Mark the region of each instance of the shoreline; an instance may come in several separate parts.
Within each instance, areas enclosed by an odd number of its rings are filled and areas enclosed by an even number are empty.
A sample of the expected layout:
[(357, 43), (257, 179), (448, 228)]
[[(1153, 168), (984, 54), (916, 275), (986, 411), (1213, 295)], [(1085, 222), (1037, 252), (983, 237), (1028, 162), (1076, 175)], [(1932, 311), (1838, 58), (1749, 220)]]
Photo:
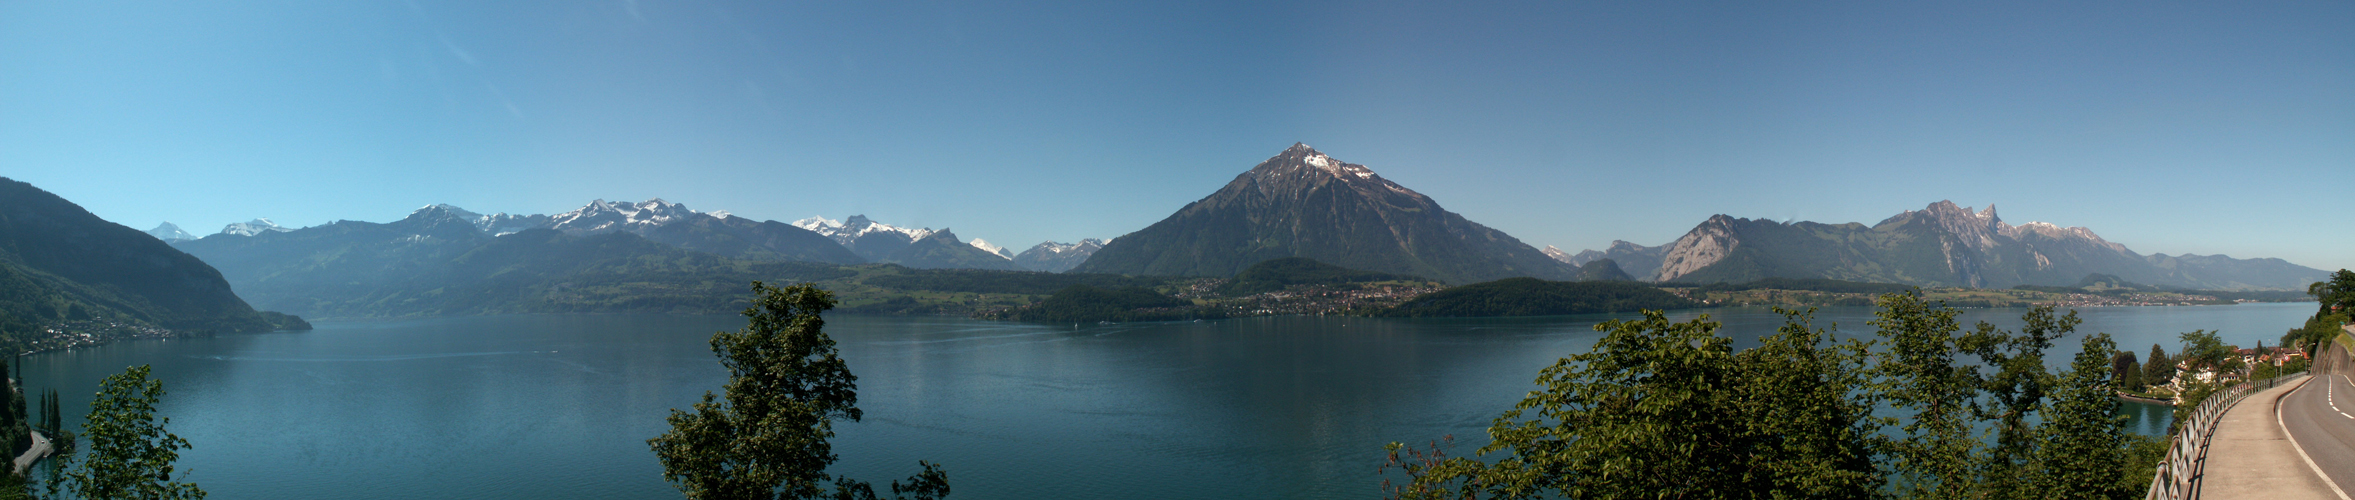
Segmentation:
[(2122, 392), (2117, 392), (2116, 397), (2122, 400), (2152, 404), (2158, 404), (2170, 406), (2174, 406), (2174, 402), (2170, 400), (2165, 400), (2149, 398), (2133, 395)]

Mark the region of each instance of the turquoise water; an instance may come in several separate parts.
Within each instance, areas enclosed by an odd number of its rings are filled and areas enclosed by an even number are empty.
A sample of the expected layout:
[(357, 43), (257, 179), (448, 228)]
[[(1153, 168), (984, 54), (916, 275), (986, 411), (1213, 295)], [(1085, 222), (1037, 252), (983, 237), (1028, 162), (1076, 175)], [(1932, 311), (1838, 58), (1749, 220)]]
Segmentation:
[[(915, 472), (917, 459), (944, 463), (959, 498), (1353, 498), (1377, 495), (1382, 443), (1457, 436), (1459, 454), (1479, 446), (1489, 421), (1529, 391), (1537, 370), (1594, 342), (1592, 324), (1609, 316), (1484, 320), (1386, 320), (1332, 317), (1288, 317), (1077, 327), (936, 318), (834, 316), (827, 328), (857, 376), (866, 421), (838, 427), (836, 472), (880, 483)], [(725, 378), (705, 343), (712, 332), (742, 326), (734, 316), (556, 315), (317, 323), (313, 332), (124, 343), (23, 358), (29, 387), (61, 389), (67, 414), (80, 416), (99, 379), (132, 364), (151, 364), (170, 392), (161, 406), (171, 430), (193, 443), (180, 462), (187, 476), (219, 498), (677, 498), (643, 441), (662, 432), (669, 408), (686, 407)], [(2312, 312), (2311, 303), (2086, 309), (2084, 330), (2109, 332), (2138, 353), (2194, 328), (2222, 330), (2228, 343), (2270, 342)], [(1780, 324), (1780, 317), (1761, 309), (1707, 310), (1747, 345)], [(1844, 334), (1869, 334), (1870, 309), (1850, 308), (1820, 312), (1819, 326), (1837, 323)], [(2015, 324), (2020, 310), (1972, 310), (1965, 320)], [(2138, 430), (2161, 433), (2162, 408), (2136, 412)], [(2073, 338), (2054, 349), (2056, 366), (2077, 349)]]

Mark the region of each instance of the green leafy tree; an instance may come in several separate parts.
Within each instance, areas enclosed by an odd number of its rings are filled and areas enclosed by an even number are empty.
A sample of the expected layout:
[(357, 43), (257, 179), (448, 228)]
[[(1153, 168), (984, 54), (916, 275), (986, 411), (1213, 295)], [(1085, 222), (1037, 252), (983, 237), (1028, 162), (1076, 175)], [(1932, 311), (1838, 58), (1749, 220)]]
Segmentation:
[(1834, 342), (1829, 331), (1813, 328), (1812, 309), (1802, 312), (1776, 309), (1786, 315), (1786, 323), (1758, 347), (1737, 354), (1742, 422), (1749, 424), (1744, 437), (1751, 464), (1746, 470), (1745, 484), (1766, 486), (1757, 498), (1872, 498), (1886, 480), (1873, 461), (1874, 437), (1884, 423), (1871, 417), (1877, 396), (1857, 389), (1869, 384), (1869, 344), (1856, 340)]
[(89, 445), (88, 456), (78, 467), (64, 474), (64, 480), (79, 497), (93, 499), (202, 499), (206, 494), (196, 484), (171, 482), (178, 450), (188, 448), (190, 443), (165, 430), (170, 418), (155, 416), (155, 405), (165, 393), (160, 381), (149, 379), (150, 367), (141, 364), (104, 379), (91, 405), (91, 411), (82, 429)]
[(1897, 293), (1880, 296), (1876, 319), (1871, 322), (1884, 344), (1875, 368), (1880, 378), (1874, 387), (1890, 407), (1909, 416), (1900, 427), (1902, 434), (1888, 448), (1899, 496), (1913, 498), (1944, 499), (1974, 498), (1979, 485), (1973, 454), (1979, 440), (1973, 431), (1975, 402), (1981, 382), (1975, 370), (1954, 363), (1961, 339), (1954, 309), (1929, 304), (1916, 293)]
[[(831, 293), (807, 284), (777, 288), (755, 281), (753, 306), (742, 313), (750, 320), (743, 330), (714, 334), (710, 346), (730, 375), (723, 398), (707, 392), (691, 413), (674, 409), (668, 419), (672, 430), (648, 441), (664, 468), (664, 476), (690, 498), (707, 500), (835, 498), (849, 500), (875, 499), (871, 485), (824, 472), (837, 458), (828, 442), (835, 420), (859, 421), (863, 413), (857, 408), (856, 379), (836, 353), (835, 342), (824, 334), (821, 313), (836, 305)], [(946, 476), (936, 465), (920, 461), (923, 471), (904, 483), (892, 482), (892, 491), (902, 498), (936, 499), (948, 495)]]
[(1999, 329), (1985, 322), (1977, 323), (1975, 331), (1958, 341), (1962, 350), (1978, 357), (1984, 365), (1997, 368), (1997, 372), (1983, 380), (1981, 388), (1988, 402), (1977, 406), (1978, 418), (1995, 421), (1996, 440), (1982, 460), (1988, 493), (1995, 498), (2028, 498), (2035, 485), (2027, 480), (2037, 467), (2033, 455), (2037, 442), (2036, 429), (2028, 420), (2042, 409), (2047, 392), (2054, 381), (2044, 365), (2044, 354), (2056, 340), (2072, 332), (2081, 321), (2074, 312), (2056, 317), (2052, 306), (2038, 306), (2023, 315), (2024, 327), (2016, 333)]
[(2179, 355), (2191, 370), (2210, 370), (2222, 372), (2231, 367), (2232, 363), (2237, 360), (2235, 347), (2223, 343), (2218, 333), (2204, 330), (2182, 333), (2179, 337), (2183, 345)]
[(2355, 271), (2341, 269), (2331, 274), (2327, 280), (2311, 284), (2308, 289), (2308, 294), (2314, 297), (2319, 303), (2317, 316), (2325, 316), (2335, 311), (2355, 312)]
[(1392, 442), (1389, 464), (1408, 474), (1407, 483), (1384, 485), (1389, 494), (1402, 498), (1871, 498), (1883, 480), (1871, 461), (1869, 438), (1877, 428), (1867, 396), (1847, 389), (1863, 382), (1865, 347), (1859, 342), (1827, 347), (1828, 335), (1807, 325), (1807, 315), (1792, 312), (1792, 321), (1760, 347), (1737, 354), (1706, 317), (1675, 324), (1656, 311), (1645, 311), (1641, 320), (1606, 322), (1595, 327), (1609, 332), (1592, 351), (1565, 358), (1540, 372), (1539, 390), (1498, 418), (1488, 432), (1493, 442), (1476, 453), (1503, 456), (1494, 462), (1444, 455), (1444, 449), (1417, 450)]
[(2280, 340), (2280, 346), (2301, 348), (2309, 357), (2319, 354), (2322, 347), (2327, 345), (2343, 331), (2341, 326), (2348, 322), (2352, 311), (2340, 311), (2322, 313), (2309, 318), (2301, 327), (2289, 330)]
[(2108, 334), (2084, 336), (2081, 351), (2075, 356), (2070, 370), (2057, 377), (2043, 425), (2030, 480), (2034, 485), (2033, 491), (2043, 498), (2064, 499), (2128, 499), (2138, 497), (2148, 482), (2149, 468), (2143, 468), (2141, 477), (2135, 477), (2129, 466), (2132, 447), (2136, 440), (2127, 430), (2124, 417), (2118, 414), (2113, 375), (2115, 368), (2102, 354), (2116, 349)]

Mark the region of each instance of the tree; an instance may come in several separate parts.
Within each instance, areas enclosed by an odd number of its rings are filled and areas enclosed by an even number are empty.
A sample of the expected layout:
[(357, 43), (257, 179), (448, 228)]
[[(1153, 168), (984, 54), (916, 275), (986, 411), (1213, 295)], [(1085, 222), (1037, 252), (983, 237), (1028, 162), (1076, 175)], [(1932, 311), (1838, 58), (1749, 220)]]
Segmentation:
[(2151, 349), (2149, 358), (2144, 364), (2144, 373), (2142, 382), (2147, 386), (2160, 386), (2173, 384), (2176, 370), (2176, 361), (2168, 357), (2160, 345), (2154, 344)]
[(1766, 486), (1754, 496), (1770, 498), (1871, 498), (1886, 482), (1873, 460), (1874, 438), (1884, 423), (1871, 417), (1877, 396), (1857, 389), (1869, 384), (1869, 345), (1861, 341), (1833, 342), (1830, 332), (1812, 327), (1812, 310), (1799, 312), (1778, 309), (1787, 319), (1775, 335), (1762, 339), (1762, 345), (1736, 355), (1743, 421), (1748, 424), (1746, 443), (1752, 463), (1744, 482)]
[[(1984, 324), (1963, 335), (1954, 309), (1927, 302), (1916, 292), (1880, 296), (1876, 341), (1832, 342), (1828, 331), (1814, 329), (1809, 313), (1784, 311), (1788, 321), (1757, 348), (1735, 352), (1708, 317), (1672, 323), (1657, 311), (1645, 311), (1643, 319), (1605, 322), (1595, 328), (1609, 332), (1588, 352), (1570, 356), (1539, 372), (1537, 389), (1487, 429), (1491, 442), (1472, 457), (1450, 457), (1439, 440), (1423, 450), (1391, 442), (1383, 472), (1395, 467), (1408, 475), (1403, 485), (1384, 480), (1383, 490), (1394, 498), (1450, 499), (1497, 498), (1924, 498), (1955, 499), (2130, 498), (2148, 479), (2165, 443), (2130, 436), (2115, 411), (2115, 346), (2106, 334), (2088, 337), (2068, 372), (2054, 375), (2043, 366), (2043, 352), (2079, 325), (2074, 312), (2060, 316), (2047, 306), (2030, 310), (2017, 334)], [(1998, 371), (1988, 377), (1956, 359), (1965, 353)]]
[[(2023, 316), (2025, 326), (2017, 333), (2001, 330), (1985, 322), (1978, 323), (1976, 330), (1959, 341), (1958, 346), (1981, 359), (1984, 365), (1997, 368), (1997, 373), (1983, 380), (1981, 389), (1991, 401), (1976, 406), (1979, 419), (1996, 421), (1996, 441), (1983, 458), (1984, 476), (1991, 494), (1998, 498), (2027, 498), (2035, 485), (2025, 480), (2038, 468), (2032, 457), (2037, 444), (2036, 430), (2028, 420), (2042, 409), (2047, 392), (2055, 380), (2044, 366), (2044, 353), (2055, 340), (2073, 332), (2075, 326), (2081, 322), (2074, 313), (2056, 317), (2052, 306), (2038, 306)], [(2097, 357), (2110, 350), (2105, 349), (2094, 353)]]
[(2112, 369), (2112, 378), (2119, 389), (2138, 392), (2143, 390), (2141, 378), (2143, 369), (2140, 362), (2132, 351), (2119, 350), (2111, 357)]
[(2116, 368), (2114, 374), (2119, 388), (2130, 391), (2141, 392), (2146, 389), (2145, 383), (2142, 378), (2144, 368), (2134, 357), (2132, 351), (2120, 351), (2120, 355), (2126, 364)]
[[(104, 379), (91, 405), (91, 411), (84, 425), (84, 436), (89, 442), (89, 455), (80, 466), (64, 474), (65, 481), (80, 497), (94, 499), (202, 499), (206, 494), (197, 485), (170, 481), (179, 450), (189, 447), (189, 443), (164, 429), (170, 418), (155, 416), (155, 405), (165, 393), (159, 381), (149, 379), (150, 367), (141, 364)], [(58, 467), (67, 465), (62, 457)]]
[(1806, 313), (1789, 313), (1792, 321), (1758, 348), (1734, 354), (1730, 338), (1715, 334), (1719, 325), (1704, 318), (1674, 324), (1657, 311), (1645, 311), (1643, 319), (1605, 322), (1595, 327), (1609, 332), (1590, 352), (1568, 357), (1541, 371), (1537, 382), (1542, 388), (1496, 419), (1488, 432), (1493, 442), (1476, 453), (1504, 455), (1492, 462), (1389, 444), (1389, 467), (1401, 468), (1410, 479), (1404, 484), (1384, 484), (1389, 494), (1402, 498), (1871, 498), (1883, 479), (1871, 461), (1870, 440), (1879, 423), (1870, 417), (1870, 396), (1849, 390), (1863, 382), (1866, 347), (1861, 343), (1827, 346), (1828, 334), (1810, 327)]
[(1886, 342), (1875, 368), (1879, 378), (1874, 387), (1891, 408), (1911, 416), (1899, 427), (1903, 434), (1890, 445), (1890, 459), (1900, 496), (1912, 498), (1953, 499), (1972, 498), (1980, 485), (1975, 471), (1973, 454), (1980, 440), (1973, 434), (1974, 406), (1981, 382), (1975, 370), (1955, 365), (1959, 339), (1954, 309), (1928, 304), (1916, 293), (1891, 293), (1878, 298), (1880, 308), (1871, 324), (1877, 328), (1881, 341)]
[(2343, 332), (2342, 326), (2348, 322), (2350, 317), (2355, 311), (2341, 311), (2319, 314), (2311, 317), (2299, 328), (2291, 329), (2281, 337), (2279, 344), (2284, 347), (2299, 347), (2311, 357), (2319, 354), (2322, 347), (2327, 345)]
[(2106, 333), (2085, 337), (2069, 371), (2058, 377), (2040, 437), (2034, 478), (2035, 490), (2056, 499), (2128, 499), (2140, 496), (2140, 488), (2148, 485), (2148, 472), (2136, 478), (2129, 456), (2137, 439), (2127, 430), (2123, 416), (2117, 414), (2113, 380), (2114, 366), (2104, 362), (2102, 353), (2114, 351), (2115, 345)]
[(2355, 271), (2341, 269), (2331, 274), (2328, 280), (2311, 284), (2308, 289), (2308, 294), (2316, 298), (2318, 302), (2318, 317), (2331, 314), (2335, 311), (2355, 311)]
[[(807, 284), (777, 288), (755, 281), (753, 306), (742, 312), (750, 320), (743, 330), (714, 334), (710, 346), (730, 375), (723, 400), (708, 391), (691, 413), (674, 409), (668, 419), (672, 430), (648, 441), (664, 468), (664, 477), (692, 499), (800, 499), (828, 497), (827, 484), (833, 485), (832, 497), (847, 500), (876, 498), (868, 483), (824, 473), (837, 458), (828, 442), (835, 420), (859, 421), (863, 413), (857, 408), (856, 379), (836, 353), (835, 342), (823, 333), (821, 313), (836, 305), (831, 293)], [(936, 499), (948, 495), (946, 476), (936, 465), (920, 461), (923, 471), (903, 483), (892, 482), (893, 493), (904, 498)]]
[(2222, 371), (2229, 367), (2231, 361), (2236, 361), (2236, 349), (2222, 342), (2218, 333), (2205, 330), (2196, 330), (2181, 334), (2179, 338), (2183, 343), (2179, 356), (2187, 364), (2187, 368), (2194, 370)]

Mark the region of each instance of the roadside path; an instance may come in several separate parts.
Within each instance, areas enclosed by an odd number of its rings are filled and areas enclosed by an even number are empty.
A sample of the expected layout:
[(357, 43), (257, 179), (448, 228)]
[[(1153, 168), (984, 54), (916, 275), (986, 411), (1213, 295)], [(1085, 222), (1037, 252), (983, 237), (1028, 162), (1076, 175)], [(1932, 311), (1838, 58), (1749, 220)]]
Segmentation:
[[(2290, 440), (2276, 407), (2301, 388), (2321, 380), (2309, 378), (2300, 382), (2268, 389), (2251, 394), (2223, 415), (2210, 442), (2198, 491), (2198, 498), (2222, 500), (2245, 499), (2280, 500), (2346, 500), (2329, 483), (2315, 473)], [(2323, 456), (2314, 456), (2315, 462), (2323, 462)]]
[(16, 474), (21, 475), (33, 464), (39, 460), (46, 457), (53, 451), (49, 440), (37, 432), (31, 432), (32, 444), (27, 451), (14, 459), (14, 470)]

